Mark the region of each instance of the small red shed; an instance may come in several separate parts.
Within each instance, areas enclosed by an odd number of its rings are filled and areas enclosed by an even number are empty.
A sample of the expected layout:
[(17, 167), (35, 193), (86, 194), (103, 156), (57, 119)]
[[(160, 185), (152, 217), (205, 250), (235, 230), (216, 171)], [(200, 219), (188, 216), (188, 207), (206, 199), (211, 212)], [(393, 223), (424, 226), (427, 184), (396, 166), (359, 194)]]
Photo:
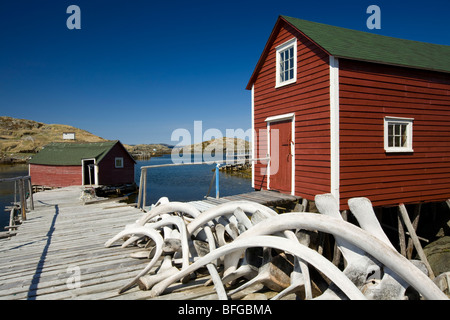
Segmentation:
[(347, 200), (353, 197), (368, 197), (376, 207), (412, 203), (442, 201), (450, 198), (450, 46), (438, 45), (394, 38), (317, 23), (280, 15), (247, 86), (252, 93), (253, 158), (271, 157), (270, 164), (258, 163), (253, 166), (253, 188), (258, 189), (273, 189), (313, 200), (316, 194), (332, 193), (339, 202), (341, 210), (348, 209)]
[(87, 143), (68, 142), (66, 143), (52, 143), (47, 145), (29, 161), (29, 173), (33, 185), (49, 187), (63, 187), (76, 185), (97, 186), (105, 186), (129, 184), (134, 184), (134, 167), (136, 162), (121, 143), (117, 140), (111, 141)]

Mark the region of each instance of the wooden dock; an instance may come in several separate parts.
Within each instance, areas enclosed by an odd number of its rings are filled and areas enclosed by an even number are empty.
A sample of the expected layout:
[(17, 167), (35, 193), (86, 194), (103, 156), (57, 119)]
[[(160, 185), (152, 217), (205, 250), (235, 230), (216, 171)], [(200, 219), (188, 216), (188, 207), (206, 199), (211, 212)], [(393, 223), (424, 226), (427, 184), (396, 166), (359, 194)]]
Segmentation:
[[(121, 299), (133, 300), (149, 298), (149, 293), (135, 287), (124, 293), (119, 295), (117, 291), (144, 268), (148, 260), (130, 258), (131, 253), (142, 250), (136, 247), (121, 248), (119, 243), (115, 247), (105, 248), (104, 243), (124, 228), (126, 224), (133, 223), (143, 214), (141, 210), (127, 204), (116, 202), (101, 202), (86, 204), (80, 199), (82, 187), (69, 187), (34, 193), (34, 210), (27, 213), (27, 220), (20, 225), (15, 236), (0, 240), (0, 300), (25, 299), (82, 299), (86, 300)], [(156, 299), (182, 300), (197, 299), (217, 299), (213, 286), (203, 286), (209, 276), (190, 282), (186, 285), (175, 284), (169, 288), (169, 293), (161, 296)], [(253, 199), (260, 203), (269, 200), (268, 194), (251, 193), (243, 195), (218, 199), (211, 198), (194, 203), (204, 209), (213, 205), (233, 200)], [(284, 196), (272, 194), (272, 201), (285, 201)]]

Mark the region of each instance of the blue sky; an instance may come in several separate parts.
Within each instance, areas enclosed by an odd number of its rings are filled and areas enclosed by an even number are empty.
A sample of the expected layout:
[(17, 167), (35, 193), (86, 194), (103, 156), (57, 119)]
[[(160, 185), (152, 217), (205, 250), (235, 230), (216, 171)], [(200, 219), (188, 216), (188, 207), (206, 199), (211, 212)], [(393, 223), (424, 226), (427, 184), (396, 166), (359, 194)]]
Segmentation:
[[(250, 93), (245, 88), (278, 16), (282, 14), (308, 20), (400, 38), (450, 45), (449, 20), (450, 0), (409, 1), (361, 0), (323, 1), (264, 1), (231, 0), (156, 1), (73, 0), (69, 1), (15, 0), (1, 0), (0, 5), (0, 115), (75, 126), (107, 139), (118, 139), (127, 144), (152, 143), (179, 143), (171, 140), (171, 133), (179, 127), (193, 132), (194, 121), (203, 121), (203, 129), (216, 128), (225, 133), (226, 129), (247, 129), (251, 128)], [(368, 30), (366, 8), (373, 3), (381, 8), (381, 30)], [(66, 25), (68, 5), (77, 4), (81, 10), (81, 30), (69, 30)]]

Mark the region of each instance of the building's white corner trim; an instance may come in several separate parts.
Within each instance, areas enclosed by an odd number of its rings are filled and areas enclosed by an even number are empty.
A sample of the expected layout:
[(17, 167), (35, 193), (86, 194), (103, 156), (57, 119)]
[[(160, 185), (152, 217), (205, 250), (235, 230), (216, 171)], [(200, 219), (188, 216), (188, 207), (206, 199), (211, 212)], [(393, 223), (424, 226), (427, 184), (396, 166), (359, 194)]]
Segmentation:
[(335, 197), (339, 205), (340, 195), (340, 171), (339, 132), (339, 60), (333, 56), (330, 56), (330, 131), (331, 157), (330, 161), (331, 171), (331, 194)]
[[(252, 144), (252, 159), (256, 159), (256, 149), (257, 151), (256, 138), (255, 125), (254, 120), (255, 122), (254, 111), (254, 84), (252, 85), (251, 94), (251, 127), (252, 125), (251, 132), (252, 136), (251, 140)], [(252, 172), (252, 180), (251, 184), (252, 188), (255, 188), (255, 167), (256, 163), (253, 163), (251, 168)]]

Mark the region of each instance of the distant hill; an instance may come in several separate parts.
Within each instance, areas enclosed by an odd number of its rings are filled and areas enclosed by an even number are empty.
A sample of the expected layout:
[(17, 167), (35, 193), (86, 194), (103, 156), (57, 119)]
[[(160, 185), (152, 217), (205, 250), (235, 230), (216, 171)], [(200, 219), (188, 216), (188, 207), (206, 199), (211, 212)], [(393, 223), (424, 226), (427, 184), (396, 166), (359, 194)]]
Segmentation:
[(98, 142), (106, 140), (87, 131), (67, 125), (55, 124), (47, 124), (31, 120), (13, 118), (5, 116), (0, 116), (0, 158), (5, 162), (19, 162), (25, 160), (31, 155), (39, 151), (45, 145), (52, 142), (61, 142), (67, 140), (63, 140), (63, 133), (74, 133), (77, 142)]
[[(44, 145), (54, 142), (66, 142), (71, 140), (63, 140), (63, 133), (75, 133), (75, 142), (99, 142), (108, 140), (89, 132), (72, 126), (60, 124), (47, 124), (31, 120), (13, 118), (6, 116), (0, 116), (0, 163), (23, 163), (34, 154), (40, 151)], [(124, 144), (124, 146), (136, 160), (147, 159), (153, 156), (158, 156), (164, 154), (170, 154), (174, 147), (166, 144), (150, 144), (128, 145)], [(235, 146), (235, 151), (239, 148), (245, 148), (247, 151), (251, 149), (249, 142), (241, 139), (233, 138), (223, 138), (222, 140), (218, 139), (206, 141), (199, 144), (190, 146), (192, 152), (201, 148), (200, 150), (218, 150), (221, 142), (225, 154), (225, 149), (230, 143)], [(174, 148), (180, 148), (179, 146)]]
[(181, 149), (190, 148), (192, 154), (195, 151), (200, 150), (204, 151), (205, 149), (208, 151), (216, 150), (217, 152), (221, 147), (224, 154), (227, 152), (226, 148), (229, 147), (234, 149), (229, 151), (231, 152), (244, 151), (248, 153), (251, 151), (251, 142), (238, 138), (234, 138), (224, 137), (221, 139), (214, 139), (191, 145), (182, 147), (177, 145), (174, 149)]
[[(13, 118), (6, 116), (0, 116), (0, 163), (18, 163), (25, 162), (28, 158), (42, 149), (42, 147), (52, 142), (66, 142), (71, 140), (63, 140), (63, 133), (75, 133), (75, 142), (97, 142), (106, 141), (107, 139), (97, 136), (87, 131), (72, 126), (60, 124), (47, 124), (31, 120)], [(165, 144), (150, 144), (128, 145), (124, 144), (125, 147), (135, 159), (145, 159), (152, 156), (170, 153), (172, 147)]]
[(153, 156), (159, 156), (165, 154), (170, 154), (172, 149), (172, 147), (166, 144), (140, 144), (136, 145), (124, 145), (125, 147), (132, 156), (137, 160), (144, 160), (148, 159)]

